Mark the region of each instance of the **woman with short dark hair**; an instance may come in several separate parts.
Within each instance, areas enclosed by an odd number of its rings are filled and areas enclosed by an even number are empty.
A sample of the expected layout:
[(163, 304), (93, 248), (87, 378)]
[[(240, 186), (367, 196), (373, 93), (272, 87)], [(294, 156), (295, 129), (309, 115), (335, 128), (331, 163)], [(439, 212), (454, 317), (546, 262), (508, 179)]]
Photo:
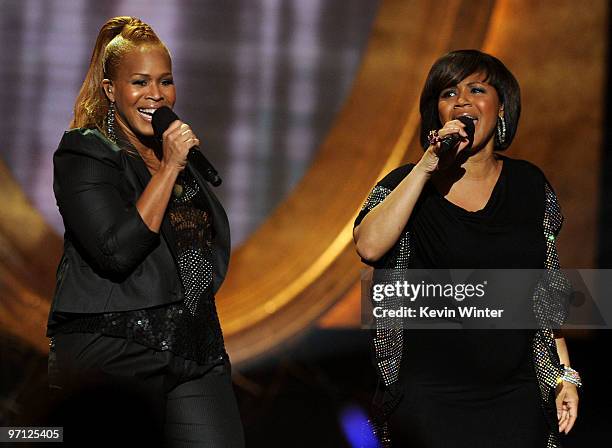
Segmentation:
[[(563, 219), (556, 196), (542, 172), (531, 163), (502, 156), (498, 152), (509, 147), (515, 135), (521, 110), (519, 85), (508, 69), (496, 58), (476, 50), (461, 50), (449, 53), (435, 62), (430, 71), (421, 95), (421, 143), (425, 151), (418, 163), (405, 165), (393, 170), (375, 186), (355, 222), (354, 241), (362, 260), (378, 269), (398, 270), (421, 269), (514, 269), (555, 270), (560, 268), (555, 243)], [(551, 328), (494, 331), (436, 330), (407, 330), (378, 326), (373, 330), (376, 365), (381, 385), (376, 395), (374, 420), (377, 434), (385, 446), (391, 446), (391, 438), (400, 446), (431, 448), (453, 447), (540, 448), (560, 447), (559, 432), (569, 433), (577, 417), (579, 376), (570, 366), (567, 348), (563, 338), (555, 336)], [(442, 151), (441, 141), (453, 136), (457, 139), (450, 149)], [(468, 123), (474, 124), (473, 136), (466, 132)]]

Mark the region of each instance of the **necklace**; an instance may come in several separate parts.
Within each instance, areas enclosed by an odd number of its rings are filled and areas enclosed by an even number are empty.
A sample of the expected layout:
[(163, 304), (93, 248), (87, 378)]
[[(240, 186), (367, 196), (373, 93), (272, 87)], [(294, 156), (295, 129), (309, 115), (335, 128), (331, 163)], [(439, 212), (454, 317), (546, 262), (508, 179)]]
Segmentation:
[(193, 178), (184, 176), (180, 176), (177, 181), (173, 187), (173, 191), (174, 201), (182, 203), (190, 201), (199, 191), (199, 187), (197, 183)]
[(175, 183), (173, 187), (173, 194), (176, 199), (180, 199), (184, 192), (184, 190), (183, 186), (177, 183)]

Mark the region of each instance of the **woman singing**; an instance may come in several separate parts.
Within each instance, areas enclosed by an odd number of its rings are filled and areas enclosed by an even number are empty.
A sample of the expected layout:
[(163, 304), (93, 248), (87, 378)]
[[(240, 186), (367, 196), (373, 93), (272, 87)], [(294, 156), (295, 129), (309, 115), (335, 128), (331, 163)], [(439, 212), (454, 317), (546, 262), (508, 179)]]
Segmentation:
[[(49, 369), (51, 389), (64, 391), (93, 378), (140, 387), (147, 393), (163, 425), (165, 439), (170, 447), (243, 447), (243, 431), (231, 383), (230, 366), (213, 298), (225, 277), (230, 251), (229, 226), (224, 210), (199, 174), (185, 169), (188, 150), (200, 141), (188, 124), (174, 120), (159, 142), (154, 136), (151, 122), (154, 111), (163, 106), (173, 108), (176, 98), (169, 52), (150, 26), (133, 17), (117, 17), (108, 21), (99, 32), (87, 74), (75, 103), (72, 127), (65, 133), (54, 156), (54, 192), (65, 227), (64, 252), (58, 269), (56, 290), (50, 314), (47, 334), (51, 339)], [(89, 403), (93, 410), (99, 404)]]
[[(516, 79), (498, 59), (474, 49), (450, 52), (435, 62), (427, 78), (420, 100), (421, 124), (421, 143), (425, 151), (418, 163), (405, 165), (393, 170), (374, 187), (355, 223), (354, 235), (357, 251), (365, 262), (379, 269), (559, 269), (555, 241), (563, 219), (555, 194), (541, 171), (531, 163), (502, 156), (499, 152), (509, 147), (516, 132), (520, 113), (520, 91)], [(579, 376), (571, 367), (565, 340), (556, 336), (551, 329), (489, 331), (485, 330), (403, 330), (379, 327), (374, 332), (375, 359), (381, 385), (376, 396), (375, 430), (385, 446), (391, 446), (391, 439), (399, 446), (430, 448), (545, 448), (560, 447), (559, 433), (569, 433), (577, 417)], [(458, 145), (446, 152), (441, 152), (441, 139), (451, 135), (459, 136)], [(473, 140), (469, 138), (460, 116), (469, 118), (475, 125)]]

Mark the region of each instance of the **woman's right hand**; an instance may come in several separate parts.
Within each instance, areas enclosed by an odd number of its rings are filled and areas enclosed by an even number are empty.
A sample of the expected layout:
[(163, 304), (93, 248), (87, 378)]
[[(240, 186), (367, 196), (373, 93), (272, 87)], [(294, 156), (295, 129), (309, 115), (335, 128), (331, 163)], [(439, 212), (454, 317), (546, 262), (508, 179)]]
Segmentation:
[(188, 125), (179, 120), (174, 120), (162, 136), (163, 152), (160, 169), (156, 171), (136, 203), (136, 207), (143, 221), (151, 231), (158, 233), (171, 195), (178, 175), (186, 167), (189, 150), (194, 146), (200, 144), (199, 140)]
[(190, 126), (180, 120), (174, 120), (163, 134), (162, 138), (163, 146), (163, 157), (161, 163), (166, 166), (179, 172), (185, 168), (187, 163), (187, 156), (191, 147), (200, 145), (199, 140), (190, 127)]
[(463, 138), (457, 147), (450, 151), (446, 151), (444, 155), (440, 155), (440, 142), (429, 146), (416, 166), (428, 175), (430, 175), (438, 170), (448, 168), (455, 159), (457, 154), (465, 148), (469, 143), (468, 136), (465, 130), (465, 124), (458, 120), (450, 120), (438, 131), (438, 135), (441, 139), (449, 135), (458, 134)]

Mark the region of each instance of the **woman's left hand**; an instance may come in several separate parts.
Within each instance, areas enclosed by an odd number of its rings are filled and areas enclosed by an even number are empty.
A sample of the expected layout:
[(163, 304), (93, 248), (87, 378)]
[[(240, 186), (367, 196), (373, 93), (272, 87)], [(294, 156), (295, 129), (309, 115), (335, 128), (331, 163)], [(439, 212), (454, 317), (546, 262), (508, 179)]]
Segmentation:
[(562, 381), (557, 388), (556, 405), (559, 428), (559, 432), (564, 432), (566, 435), (571, 430), (576, 420), (578, 411), (578, 402), (579, 400), (577, 388), (574, 384), (564, 381)]

